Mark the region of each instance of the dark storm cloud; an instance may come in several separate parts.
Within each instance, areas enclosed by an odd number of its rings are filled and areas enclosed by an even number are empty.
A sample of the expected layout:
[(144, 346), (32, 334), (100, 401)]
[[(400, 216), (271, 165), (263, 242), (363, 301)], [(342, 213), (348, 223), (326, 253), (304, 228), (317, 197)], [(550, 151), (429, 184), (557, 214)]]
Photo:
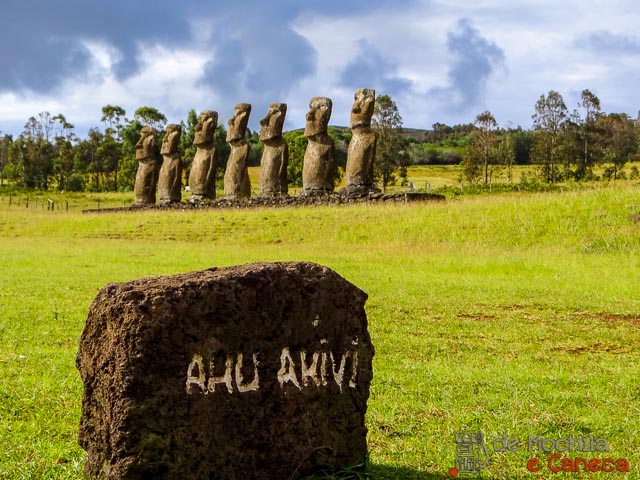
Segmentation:
[(203, 85), (213, 87), (231, 97), (249, 96), (254, 99), (258, 99), (265, 103), (281, 101), (292, 87), (300, 80), (315, 71), (316, 53), (311, 44), (284, 23), (275, 24), (258, 20), (245, 18), (243, 22), (236, 24), (231, 28), (224, 26), (218, 21), (214, 21), (213, 58), (205, 67), (205, 74), (201, 81)]
[[(0, 56), (0, 91), (27, 89), (43, 93), (52, 92), (67, 76), (84, 77), (92, 60), (82, 41), (100, 41), (117, 48), (120, 58), (114, 69), (120, 80), (139, 70), (139, 43), (155, 42), (168, 46), (181, 46), (193, 40), (189, 20), (207, 21), (219, 29), (211, 39), (210, 50), (218, 52), (210, 67), (216, 74), (219, 87), (244, 81), (248, 88), (253, 88), (262, 80), (277, 92), (276, 83), (284, 85), (310, 73), (314, 60), (311, 46), (291, 29), (291, 22), (301, 14), (346, 15), (393, 5), (393, 0), (383, 0), (374, 7), (366, 0), (343, 1), (329, 0), (312, 5), (296, 0), (283, 0), (272, 2), (260, 0), (230, 1), (192, 0), (177, 2), (170, 0), (113, 0), (107, 1), (74, 0), (4, 0), (1, 10), (0, 43), (3, 47)], [(229, 68), (223, 79), (220, 70)]]
[(616, 34), (601, 30), (580, 37), (574, 42), (577, 47), (595, 51), (600, 53), (635, 54), (640, 54), (640, 39), (638, 38)]
[(462, 19), (457, 22), (455, 29), (450, 32), (447, 37), (447, 47), (452, 56), (452, 62), (448, 70), (448, 86), (433, 89), (428, 93), (444, 105), (445, 109), (452, 111), (466, 110), (478, 105), (487, 83), (488, 79), (495, 69), (503, 64), (505, 59), (503, 50), (494, 43), (489, 41), (481, 36), (479, 31), (471, 25), (468, 19)]
[(362, 88), (375, 88), (378, 92), (387, 94), (393, 96), (399, 96), (405, 93), (411, 86), (411, 82), (407, 79), (402, 78), (395, 75), (397, 64), (391, 60), (387, 59), (376, 49), (365, 40), (359, 41), (360, 51), (359, 55), (352, 60), (341, 74), (340, 82), (343, 86), (355, 89)]
[(167, 0), (148, 2), (137, 0), (114, 0), (107, 2), (98, 2), (82, 0), (4, 0), (2, 7), (2, 26), (0, 30), (0, 42), (2, 49), (0, 72), (0, 90), (29, 89), (41, 92), (49, 92), (68, 76), (85, 76), (91, 56), (82, 44), (83, 40), (105, 42), (118, 49), (121, 59), (115, 67), (117, 75), (123, 77), (136, 71), (138, 67), (137, 55), (138, 42), (152, 40), (183, 43), (189, 36), (188, 23), (178, 8), (180, 4)]

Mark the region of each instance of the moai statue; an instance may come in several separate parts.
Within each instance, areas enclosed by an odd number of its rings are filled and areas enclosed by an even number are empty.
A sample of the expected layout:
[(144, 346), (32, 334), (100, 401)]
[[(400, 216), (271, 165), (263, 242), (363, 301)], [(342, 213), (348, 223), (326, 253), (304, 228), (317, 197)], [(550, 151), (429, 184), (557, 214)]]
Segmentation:
[(302, 196), (316, 196), (330, 194), (334, 189), (335, 172), (334, 155), (334, 144), (327, 132), (332, 106), (331, 99), (324, 97), (313, 97), (310, 102), (310, 110), (306, 115), (306, 121), (304, 136), (308, 138), (308, 145), (305, 152), (302, 176), (303, 180), (303, 187)]
[(181, 126), (174, 124), (168, 124), (163, 140), (161, 150), (163, 157), (163, 163), (160, 172), (158, 187), (158, 191), (161, 205), (167, 205), (181, 201), (182, 168), (182, 162), (178, 148), (182, 131)]
[(260, 175), (259, 179), (260, 183), (261, 197), (270, 197), (287, 196), (288, 190), (287, 168), (288, 166), (288, 147), (286, 142), (282, 136), (282, 131), (287, 109), (287, 105), (283, 103), (274, 103), (270, 105), (268, 113), (260, 122), (261, 127), (260, 134), (260, 139), (264, 144), (260, 165)]
[(154, 205), (156, 201), (156, 194), (157, 174), (155, 152), (155, 132), (152, 128), (144, 126), (141, 130), (139, 139), (136, 145), (136, 159), (138, 163), (134, 189), (135, 201), (135, 205), (141, 206)]
[(245, 138), (247, 126), (251, 109), (251, 104), (241, 103), (235, 106), (234, 114), (228, 123), (228, 130), (226, 140), (231, 146), (230, 156), (228, 160), (224, 177), (224, 198), (233, 200), (250, 198), (251, 194), (251, 188), (247, 165), (247, 161), (249, 153), (249, 145)]
[(217, 112), (207, 110), (200, 113), (195, 129), (195, 133), (194, 144), (197, 148), (192, 164), (189, 177), (189, 184), (191, 195), (190, 202), (194, 203), (203, 201), (207, 199), (211, 200), (215, 200), (215, 185), (217, 154), (214, 144), (214, 134), (217, 126), (218, 116)]
[(375, 89), (360, 89), (355, 92), (354, 101), (351, 112), (350, 125), (352, 136), (348, 149), (346, 169), (346, 187), (341, 190), (341, 194), (345, 195), (354, 194), (363, 194), (378, 191), (374, 186), (374, 161), (376, 150), (376, 134), (371, 128), (371, 119), (374, 112), (375, 100)]

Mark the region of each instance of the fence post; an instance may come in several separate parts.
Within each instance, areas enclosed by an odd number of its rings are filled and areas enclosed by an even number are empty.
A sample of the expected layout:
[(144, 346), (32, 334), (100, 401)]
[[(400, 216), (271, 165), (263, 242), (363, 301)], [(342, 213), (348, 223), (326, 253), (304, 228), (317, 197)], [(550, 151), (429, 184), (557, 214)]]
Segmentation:
[(48, 200), (48, 205), (47, 210), (49, 210), (54, 211), (55, 207), (55, 204), (53, 200), (49, 199)]
[(69, 209), (69, 205), (67, 200), (66, 202), (66, 209), (67, 213)]
[(12, 202), (12, 195), (10, 195), (9, 200), (9, 206), (11, 206)]

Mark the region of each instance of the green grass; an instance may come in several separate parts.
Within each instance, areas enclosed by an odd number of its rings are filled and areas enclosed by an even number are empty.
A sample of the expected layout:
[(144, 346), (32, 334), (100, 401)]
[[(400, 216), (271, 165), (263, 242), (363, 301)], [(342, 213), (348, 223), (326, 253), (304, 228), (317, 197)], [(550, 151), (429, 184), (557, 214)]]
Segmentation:
[[(370, 205), (251, 210), (136, 212), (84, 215), (75, 210), (51, 212), (0, 202), (0, 252), (2, 256), (0, 296), (0, 479), (74, 479), (82, 477), (83, 452), (76, 444), (82, 389), (74, 359), (89, 304), (99, 289), (107, 283), (255, 261), (304, 260), (326, 264), (370, 294), (366, 310), (376, 353), (368, 415), (371, 479), (447, 478), (455, 456), (454, 432), (482, 430), (489, 441), (504, 434), (524, 440), (531, 434), (554, 439), (591, 433), (610, 442), (610, 456), (630, 459), (632, 473), (611, 478), (640, 478), (640, 298), (638, 294), (640, 263), (640, 226), (627, 217), (640, 202), (639, 186), (629, 181), (622, 186), (552, 193), (521, 193), (459, 197), (444, 204)], [(490, 447), (491, 462), (480, 478), (539, 478), (524, 469), (529, 456), (549, 457), (536, 452), (494, 453)], [(553, 478), (598, 478), (602, 475), (557, 474)], [(114, 204), (127, 201), (126, 195), (102, 196)], [(90, 204), (95, 197), (87, 196), (82, 201)]]

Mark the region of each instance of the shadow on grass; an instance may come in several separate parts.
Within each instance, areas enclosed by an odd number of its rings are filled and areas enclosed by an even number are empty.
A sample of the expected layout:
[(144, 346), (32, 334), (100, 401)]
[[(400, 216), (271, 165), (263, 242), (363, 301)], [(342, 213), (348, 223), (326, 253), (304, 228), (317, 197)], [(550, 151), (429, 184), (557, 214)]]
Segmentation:
[(450, 480), (454, 478), (447, 474), (422, 472), (414, 469), (398, 466), (369, 463), (366, 468), (366, 472), (358, 471), (361, 469), (347, 470), (329, 475), (325, 475), (319, 474), (311, 477), (307, 477), (303, 480)]
[(370, 463), (367, 469), (367, 475), (363, 478), (374, 480), (447, 480), (452, 480), (453, 477), (447, 474), (422, 472), (417, 470), (405, 467)]

